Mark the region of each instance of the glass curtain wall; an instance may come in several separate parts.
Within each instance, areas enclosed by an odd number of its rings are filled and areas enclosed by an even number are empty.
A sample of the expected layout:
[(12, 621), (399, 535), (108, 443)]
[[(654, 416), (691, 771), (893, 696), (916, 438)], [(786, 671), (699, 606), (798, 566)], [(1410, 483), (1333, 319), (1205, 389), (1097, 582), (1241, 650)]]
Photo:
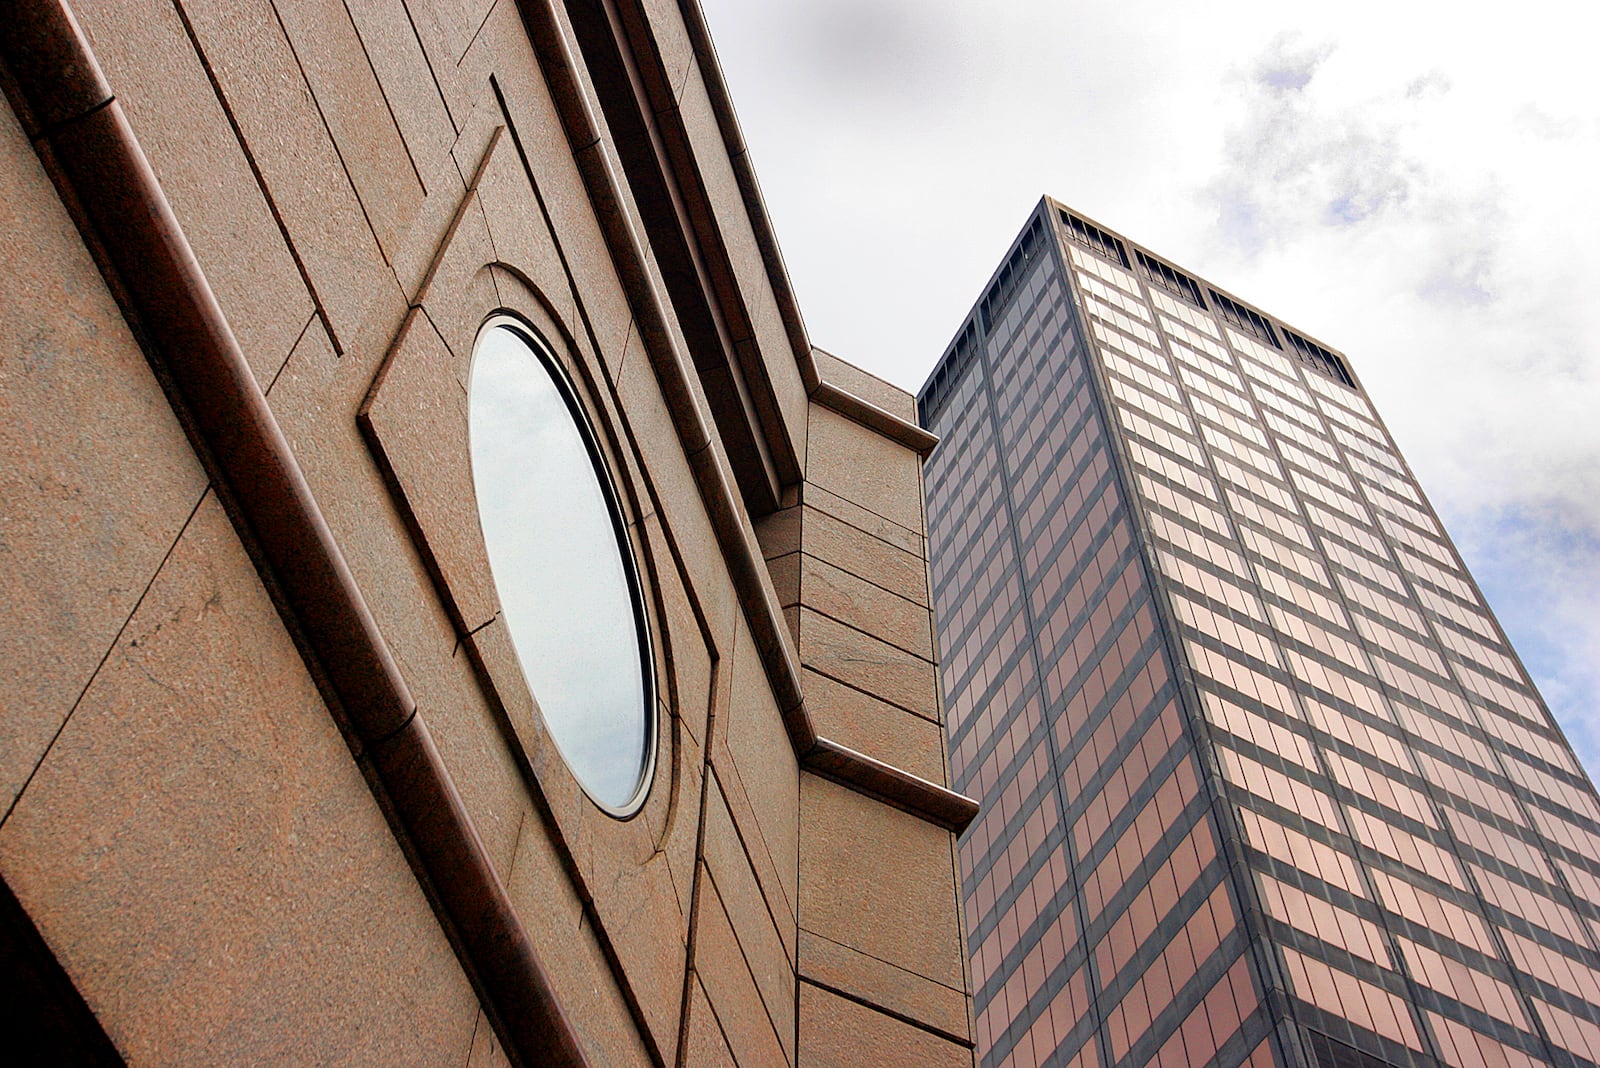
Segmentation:
[(1044, 202), (919, 398), (923, 420), (943, 441), (927, 463), (930, 553), (954, 783), (986, 806), (960, 844), (982, 1065), (1600, 1065), (1600, 810), (1593, 791), (1343, 358), (1049, 201)]

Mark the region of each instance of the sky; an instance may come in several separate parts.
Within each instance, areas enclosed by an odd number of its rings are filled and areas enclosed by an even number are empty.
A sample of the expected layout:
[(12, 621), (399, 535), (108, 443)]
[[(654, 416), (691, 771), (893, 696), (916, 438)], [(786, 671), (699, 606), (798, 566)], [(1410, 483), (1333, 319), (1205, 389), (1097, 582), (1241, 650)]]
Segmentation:
[(1352, 1), (1338, 5), (1220, 0), (1202, 5), (1136, 0), (1017, 0), (982, 6), (943, 0), (701, 0), (812, 342), (913, 392), (919, 387), (1041, 195), (1048, 194), (1346, 354), (1592, 777), (1600, 767), (1600, 213), (1594, 192), (1600, 170), (1600, 94), (1593, 85), (1590, 33), (1572, 22), (1577, 5), (1521, 2), (1514, 18), (1446, 18), (1443, 4)]

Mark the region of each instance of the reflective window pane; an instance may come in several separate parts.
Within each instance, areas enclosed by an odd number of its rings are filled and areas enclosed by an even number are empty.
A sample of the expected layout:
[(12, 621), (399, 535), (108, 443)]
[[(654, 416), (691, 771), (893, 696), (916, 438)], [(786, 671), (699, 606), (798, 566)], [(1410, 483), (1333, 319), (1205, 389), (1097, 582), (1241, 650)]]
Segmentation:
[(499, 319), (480, 333), (473, 364), (469, 400), (472, 469), (482, 531), (507, 628), (529, 685), (552, 736), (578, 780), (596, 801), (614, 810), (625, 809), (640, 791), (652, 747), (653, 699), (646, 669), (648, 649), (636, 579), (609, 482), (597, 459), (586, 423), (532, 336), (511, 322)]

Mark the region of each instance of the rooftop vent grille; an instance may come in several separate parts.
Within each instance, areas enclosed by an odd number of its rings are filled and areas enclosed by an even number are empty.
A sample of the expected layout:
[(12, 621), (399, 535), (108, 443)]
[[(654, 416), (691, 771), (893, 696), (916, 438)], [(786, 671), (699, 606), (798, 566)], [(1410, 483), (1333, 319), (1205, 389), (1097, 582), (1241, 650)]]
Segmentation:
[(1122, 242), (1117, 238), (1069, 213), (1063, 211), (1059, 214), (1069, 236), (1075, 241), (1102, 256), (1119, 264), (1126, 269), (1130, 267), (1130, 262)]
[(1159, 261), (1136, 249), (1135, 256), (1142, 274), (1149, 282), (1204, 310), (1205, 304), (1198, 284), (1187, 275)]
[(1302, 363), (1339, 382), (1349, 388), (1354, 389), (1354, 383), (1343, 361), (1340, 357), (1319, 345), (1286, 329), (1284, 334), (1290, 344), (1292, 354)]
[(1283, 349), (1271, 325), (1263, 316), (1219, 293), (1214, 289), (1210, 289), (1209, 294), (1213, 303), (1227, 322), (1277, 349)]
[(983, 327), (986, 333), (992, 328), (992, 324), (1003, 312), (1013, 296), (1019, 283), (1039, 257), (1042, 246), (1043, 227), (1039, 218), (1035, 217), (998, 273), (994, 282), (980, 303), (980, 313)]
[(977, 353), (978, 341), (976, 325), (970, 318), (964, 328), (941, 361), (936, 372), (925, 388), (918, 402), (919, 419), (922, 426), (929, 427), (939, 414), (966, 370), (972, 363)]

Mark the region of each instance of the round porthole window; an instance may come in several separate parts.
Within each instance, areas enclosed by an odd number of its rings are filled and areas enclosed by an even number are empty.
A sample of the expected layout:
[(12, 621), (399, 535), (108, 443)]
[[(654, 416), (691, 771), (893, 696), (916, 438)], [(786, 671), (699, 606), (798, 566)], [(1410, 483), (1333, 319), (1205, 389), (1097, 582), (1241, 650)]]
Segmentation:
[(642, 797), (653, 759), (654, 703), (649, 639), (637, 573), (614, 490), (593, 433), (567, 379), (541, 342), (520, 322), (504, 317), (491, 320), (478, 335), (470, 376), (469, 411), (472, 475), (483, 536), (505, 623), (525, 677), (560, 753), (589, 796), (615, 815), (625, 815)]

